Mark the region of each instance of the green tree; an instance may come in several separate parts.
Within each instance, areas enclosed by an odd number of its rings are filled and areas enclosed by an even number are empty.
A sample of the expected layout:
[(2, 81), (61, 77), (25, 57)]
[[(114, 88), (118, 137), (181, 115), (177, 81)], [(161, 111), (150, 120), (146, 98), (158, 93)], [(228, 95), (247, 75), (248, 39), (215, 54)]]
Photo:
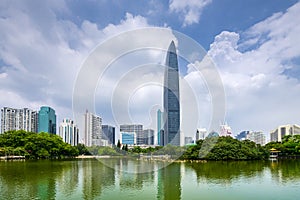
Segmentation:
[(119, 141), (118, 139), (117, 146), (120, 150), (121, 146), (120, 139)]
[(79, 150), (78, 152), (77, 148), (63, 142), (61, 138), (57, 135), (46, 133), (42, 133), (36, 134), (38, 133), (27, 132), (22, 130), (20, 131), (9, 131), (0, 135), (0, 149), (2, 149), (0, 153), (3, 154), (3, 153), (10, 155), (21, 155), (26, 156), (26, 158), (48, 158), (69, 157), (74, 157), (78, 155)]

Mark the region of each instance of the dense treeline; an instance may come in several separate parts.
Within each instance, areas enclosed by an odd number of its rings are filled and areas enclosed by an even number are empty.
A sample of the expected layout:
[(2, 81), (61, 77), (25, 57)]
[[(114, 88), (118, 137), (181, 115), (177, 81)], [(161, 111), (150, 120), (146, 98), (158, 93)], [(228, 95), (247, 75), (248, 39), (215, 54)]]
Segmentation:
[(77, 148), (70, 145), (66, 143), (64, 143), (60, 136), (52, 134), (46, 133), (38, 133), (28, 132), (21, 130), (17, 131), (9, 131), (0, 135), (0, 156), (11, 155), (17, 155), (24, 156), (29, 159), (48, 158), (60, 158), (73, 157), (77, 156), (79, 152)]
[(21, 131), (11, 131), (1, 134), (0, 135), (0, 156), (11, 155), (20, 155), (30, 159), (47, 158), (60, 158), (75, 157), (80, 154), (91, 155), (101, 155), (120, 156), (124, 155), (131, 156), (137, 156), (141, 154), (156, 155), (163, 155), (168, 154), (172, 159), (193, 160), (255, 160), (268, 159), (270, 154), (270, 149), (274, 148), (280, 152), (280, 155), (287, 156), (300, 156), (300, 135), (289, 136), (285, 136), (281, 142), (271, 142), (263, 146), (258, 145), (253, 142), (248, 140), (240, 141), (231, 137), (211, 137), (204, 140), (198, 140), (195, 145), (183, 147), (179, 147), (168, 145), (164, 147), (151, 147), (144, 149), (138, 146), (128, 149), (128, 146), (123, 146), (119, 145), (111, 147), (99, 147), (95, 146), (89, 147), (85, 147), (82, 143), (75, 147), (63, 142), (63, 140), (57, 135), (46, 133), (38, 133), (40, 134), (19, 130)]
[(201, 159), (210, 160), (255, 160), (266, 159), (269, 157), (269, 153), (268, 149), (248, 140), (240, 141), (231, 137), (212, 137), (210, 138), (206, 138), (205, 140), (201, 140), (197, 141), (195, 146), (189, 146), (186, 150), (181, 157), (181, 159), (197, 160)]
[(280, 151), (279, 155), (288, 156), (299, 156), (300, 154), (300, 135), (296, 135), (290, 136), (292, 135), (286, 135), (282, 140), (282, 142), (271, 142), (265, 145), (266, 148), (269, 149), (274, 148), (279, 151)]

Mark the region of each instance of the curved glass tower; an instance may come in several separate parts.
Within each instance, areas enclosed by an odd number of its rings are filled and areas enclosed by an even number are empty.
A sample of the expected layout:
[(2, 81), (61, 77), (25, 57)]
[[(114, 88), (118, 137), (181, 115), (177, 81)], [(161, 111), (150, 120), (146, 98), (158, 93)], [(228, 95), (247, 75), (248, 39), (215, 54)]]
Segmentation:
[(171, 144), (171, 145), (180, 146), (180, 107), (179, 84), (179, 80), (178, 63), (176, 49), (174, 42), (172, 41), (169, 46), (166, 58), (166, 67), (164, 75), (164, 91), (163, 95), (164, 117), (164, 145)]

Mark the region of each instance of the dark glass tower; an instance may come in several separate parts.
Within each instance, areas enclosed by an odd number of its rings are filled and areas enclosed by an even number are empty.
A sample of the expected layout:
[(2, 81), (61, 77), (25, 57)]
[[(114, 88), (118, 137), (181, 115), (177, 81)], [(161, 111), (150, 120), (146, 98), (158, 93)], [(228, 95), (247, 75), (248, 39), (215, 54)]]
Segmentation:
[(171, 145), (180, 146), (180, 107), (179, 84), (179, 80), (178, 63), (176, 49), (173, 40), (169, 46), (166, 58), (166, 67), (164, 75), (164, 91), (163, 96), (164, 116), (163, 114), (164, 120), (164, 145), (171, 144)]

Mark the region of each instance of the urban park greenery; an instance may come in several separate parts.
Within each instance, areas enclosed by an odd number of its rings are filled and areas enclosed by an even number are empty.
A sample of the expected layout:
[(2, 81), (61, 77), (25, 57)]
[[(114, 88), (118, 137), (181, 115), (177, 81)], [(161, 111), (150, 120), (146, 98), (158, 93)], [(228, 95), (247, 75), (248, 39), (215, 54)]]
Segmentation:
[(248, 140), (240, 141), (231, 137), (211, 137), (204, 140), (198, 140), (194, 146), (190, 146), (186, 147), (186, 150), (180, 158), (190, 160), (202, 160), (200, 159), (207, 160), (260, 160), (269, 158), (269, 150), (262, 146), (253, 142)]
[(10, 131), (0, 134), (0, 156), (10, 156), (8, 155), (26, 156), (24, 157), (30, 159), (61, 158), (65, 158), (74, 157), (78, 156), (79, 152), (78, 148), (64, 142), (60, 136), (54, 134), (44, 133), (45, 132), (39, 133), (28, 132), (21, 130), (16, 131)]
[(144, 148), (137, 146), (130, 148), (126, 145), (120, 145), (109, 147), (101, 147), (97, 146), (87, 147), (82, 144), (78, 144), (76, 148), (64, 142), (58, 135), (46, 133), (36, 133), (20, 130), (18, 131), (9, 131), (0, 135), (0, 156), (13, 155), (24, 156), (28, 159), (65, 158), (75, 157), (79, 155), (91, 155), (128, 156), (138, 156), (142, 154), (147, 155), (169, 155), (171, 159), (192, 160), (259, 160), (268, 159), (272, 148), (278, 150), (282, 156), (300, 156), (300, 135), (289, 136), (285, 136), (281, 142), (271, 142), (263, 146), (260, 145), (248, 140), (240, 141), (231, 137), (209, 137), (204, 140), (198, 140), (195, 145), (180, 147), (169, 145)]
[(271, 149), (273, 148), (279, 151), (279, 155), (282, 156), (300, 156), (300, 135), (286, 135), (282, 140), (282, 142), (270, 142), (264, 146), (266, 147), (264, 148)]

